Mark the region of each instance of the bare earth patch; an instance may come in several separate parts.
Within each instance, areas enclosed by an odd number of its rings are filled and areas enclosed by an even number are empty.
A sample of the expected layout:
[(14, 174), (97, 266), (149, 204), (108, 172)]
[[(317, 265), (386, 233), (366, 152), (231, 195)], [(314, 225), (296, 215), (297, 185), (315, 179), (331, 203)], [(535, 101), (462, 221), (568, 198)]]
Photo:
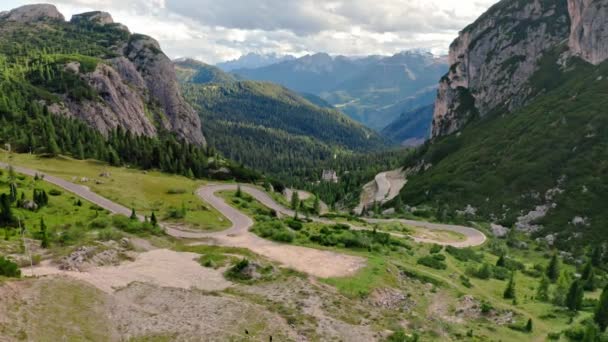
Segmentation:
[(24, 274), (29, 276), (33, 272), (37, 276), (61, 274), (84, 281), (107, 293), (112, 293), (115, 289), (124, 287), (133, 282), (145, 282), (161, 286), (187, 289), (194, 288), (209, 291), (223, 290), (232, 284), (225, 279), (220, 271), (202, 267), (197, 260), (201, 255), (193, 253), (177, 252), (165, 249), (158, 249), (139, 254), (133, 262), (126, 262), (118, 266), (106, 267), (92, 267), (85, 272), (63, 271), (47, 263), (32, 269), (25, 269)]

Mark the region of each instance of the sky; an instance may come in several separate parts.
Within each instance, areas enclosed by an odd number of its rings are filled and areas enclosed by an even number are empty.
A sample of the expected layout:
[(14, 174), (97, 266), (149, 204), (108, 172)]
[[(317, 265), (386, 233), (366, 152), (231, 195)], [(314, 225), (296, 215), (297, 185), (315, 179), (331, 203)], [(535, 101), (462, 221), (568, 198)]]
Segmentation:
[[(302, 56), (309, 53), (322, 52), (352, 56), (373, 55), (390, 55), (404, 50), (419, 49), (428, 50), (436, 54), (446, 54), (449, 45), (460, 30), (473, 21), (498, 0), (227, 0), (46, 0), (56, 6), (68, 19), (74, 14), (92, 10), (100, 10), (110, 12), (115, 20), (128, 26), (132, 32), (147, 34), (157, 39), (165, 52), (172, 58), (191, 57), (210, 63), (216, 63), (237, 58), (243, 54), (254, 53)], [(22, 0), (1, 0), (0, 11), (40, 1)]]

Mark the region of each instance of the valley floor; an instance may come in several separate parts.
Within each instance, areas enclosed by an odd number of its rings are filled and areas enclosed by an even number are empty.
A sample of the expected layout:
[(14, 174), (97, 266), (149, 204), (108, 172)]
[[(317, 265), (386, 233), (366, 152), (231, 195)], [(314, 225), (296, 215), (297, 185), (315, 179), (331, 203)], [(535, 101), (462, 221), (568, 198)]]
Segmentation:
[[(96, 341), (117, 340), (145, 341), (202, 340), (218, 341), (265, 340), (331, 340), (366, 341), (383, 340), (395, 330), (415, 331), (433, 340), (460, 340), (471, 326), (486, 340), (498, 337), (504, 341), (519, 340), (528, 335), (510, 330), (507, 325), (538, 314), (528, 301), (517, 307), (500, 303), (501, 284), (493, 280), (491, 286), (472, 279), (464, 287), (464, 271), (468, 264), (446, 252), (446, 270), (428, 268), (418, 261), (441, 246), (467, 247), (486, 243), (486, 235), (474, 228), (413, 221), (368, 219), (356, 221), (311, 217), (302, 232), (308, 234), (318, 228), (345, 225), (352, 231), (384, 231), (401, 242), (402, 246), (376, 251), (324, 246), (307, 242), (281, 243), (263, 239), (249, 230), (262, 218), (256, 213), (271, 210), (288, 222), (295, 214), (256, 186), (241, 185), (240, 189), (247, 197), (235, 197), (237, 184), (200, 184), (177, 180), (175, 184), (196, 186), (178, 195), (187, 200), (194, 194), (204, 207), (204, 214), (223, 224), (222, 229), (202, 230), (188, 223), (191, 218), (161, 224), (169, 236), (140, 238), (129, 234), (124, 247), (117, 248), (120, 259), (102, 265), (84, 262), (81, 269), (65, 269), (65, 263), (58, 263), (51, 258), (32, 268), (22, 267), (24, 279), (16, 281), (0, 280), (0, 333), (10, 341), (23, 339), (49, 341), (72, 337)], [(122, 196), (117, 203), (100, 196), (85, 186), (67, 181), (75, 176), (66, 174), (59, 179), (44, 172), (44, 179), (109, 211), (127, 216), (131, 214)], [(566, 318), (557, 313), (553, 323), (538, 322), (538, 337), (561, 326)], [(112, 251), (116, 243), (105, 242), (96, 244), (104, 252), (85, 257), (95, 261), (108, 250)], [(242, 269), (249, 276), (245, 279), (233, 272), (240, 259), (250, 263)], [(481, 302), (490, 301), (495, 304), (488, 315), (479, 311)], [(43, 174), (32, 169), (16, 168), (18, 172), (32, 176)], [(71, 256), (81, 249), (70, 249), (66, 253)], [(54, 316), (48, 323), (42, 318), (46, 315)], [(492, 262), (495, 257), (479, 251)], [(467, 248), (463, 255), (476, 254)], [(95, 187), (105, 192), (102, 184)], [(172, 188), (164, 191), (176, 193)]]

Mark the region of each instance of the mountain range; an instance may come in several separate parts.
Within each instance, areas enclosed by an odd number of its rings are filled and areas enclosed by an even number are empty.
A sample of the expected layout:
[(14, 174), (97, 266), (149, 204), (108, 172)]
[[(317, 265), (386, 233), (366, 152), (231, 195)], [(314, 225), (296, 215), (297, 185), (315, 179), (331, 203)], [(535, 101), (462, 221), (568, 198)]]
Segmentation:
[[(331, 56), (325, 53), (318, 53), (257, 68), (235, 69), (232, 72), (246, 79), (273, 82), (298, 92), (317, 95), (354, 119), (373, 129), (380, 130), (396, 120), (403, 112), (427, 105), (432, 103), (437, 86), (437, 81), (448, 69), (446, 58), (433, 56), (429, 53), (417, 51), (407, 51), (390, 56), (370, 56), (357, 58), (341, 56)], [(404, 102), (411, 103), (403, 107)]]
[(278, 63), (285, 61), (289, 61), (295, 59), (295, 57), (290, 55), (280, 55), (275, 53), (267, 54), (248, 53), (236, 59), (231, 60), (219, 63), (215, 65), (224, 71), (228, 72), (232, 71), (236, 69), (252, 69), (259, 68)]

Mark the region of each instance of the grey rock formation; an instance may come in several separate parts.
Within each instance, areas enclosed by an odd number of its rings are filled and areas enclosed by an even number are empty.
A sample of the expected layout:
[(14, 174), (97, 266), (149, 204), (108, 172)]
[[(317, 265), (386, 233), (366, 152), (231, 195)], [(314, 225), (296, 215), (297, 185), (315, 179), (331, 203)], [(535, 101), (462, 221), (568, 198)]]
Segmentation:
[(87, 12), (79, 14), (73, 15), (70, 21), (72, 23), (90, 22), (101, 25), (111, 24), (114, 23), (112, 16), (108, 12), (94, 11), (92, 12)]
[(569, 47), (572, 53), (579, 56), (589, 62), (596, 65), (608, 58), (608, 0), (568, 0), (568, 7), (572, 24), (569, 42)]
[(54, 5), (46, 4), (35, 4), (33, 5), (27, 5), (19, 7), (8, 12), (4, 12), (0, 14), (0, 19), (25, 23), (34, 22), (44, 20), (58, 20), (63, 21), (65, 20), (64, 16), (60, 13)]
[(561, 1), (519, 1), (503, 0), (491, 8), (475, 22), (459, 33), (459, 37), (451, 44), (449, 55), (450, 72), (441, 80), (435, 107), (432, 131), (432, 138), (449, 134), (458, 130), (472, 118), (478, 115), (482, 116), (499, 107), (511, 110), (523, 105), (528, 98), (529, 92), (526, 88), (526, 83), (537, 68), (537, 62), (547, 50), (566, 40), (569, 35), (569, 15), (565, 0)]
[[(70, 25), (98, 25), (121, 29), (126, 32), (117, 31), (115, 36), (117, 41), (112, 49), (119, 56), (100, 62), (93, 72), (82, 72), (78, 62), (66, 63), (65, 71), (77, 73), (99, 96), (93, 100), (85, 99), (74, 100), (65, 95), (57, 94), (64, 100), (58, 103), (46, 103), (51, 112), (81, 119), (104, 134), (120, 126), (135, 135), (156, 136), (159, 127), (173, 132), (179, 137), (190, 143), (201, 145), (206, 143), (202, 133), (199, 116), (181, 95), (173, 64), (162, 51), (157, 41), (147, 36), (129, 33), (127, 28), (115, 22), (109, 13), (96, 11), (73, 15), (70, 21)], [(65, 21), (64, 16), (52, 5), (28, 5), (0, 14), (0, 20), (14, 21), (32, 25), (42, 30), (53, 28), (49, 21)]]
[(157, 41), (148, 36), (140, 35), (133, 35), (124, 49), (123, 53), (136, 67), (144, 81), (151, 97), (157, 100), (160, 107), (164, 112), (166, 120), (162, 120), (161, 124), (166, 128), (174, 132), (180, 137), (197, 144), (206, 144), (202, 133), (200, 119), (195, 111), (182, 97), (172, 61), (162, 52)]
[[(156, 129), (146, 114), (143, 94), (141, 88), (134, 87), (109, 65), (100, 63), (94, 72), (80, 75), (100, 96), (103, 101), (75, 101), (65, 98), (64, 102), (69, 110), (68, 115), (79, 118), (104, 133), (119, 127), (127, 128), (133, 134), (138, 135), (155, 136)], [(72, 70), (76, 68), (75, 72), (80, 72), (77, 63), (72, 63), (67, 67)]]

